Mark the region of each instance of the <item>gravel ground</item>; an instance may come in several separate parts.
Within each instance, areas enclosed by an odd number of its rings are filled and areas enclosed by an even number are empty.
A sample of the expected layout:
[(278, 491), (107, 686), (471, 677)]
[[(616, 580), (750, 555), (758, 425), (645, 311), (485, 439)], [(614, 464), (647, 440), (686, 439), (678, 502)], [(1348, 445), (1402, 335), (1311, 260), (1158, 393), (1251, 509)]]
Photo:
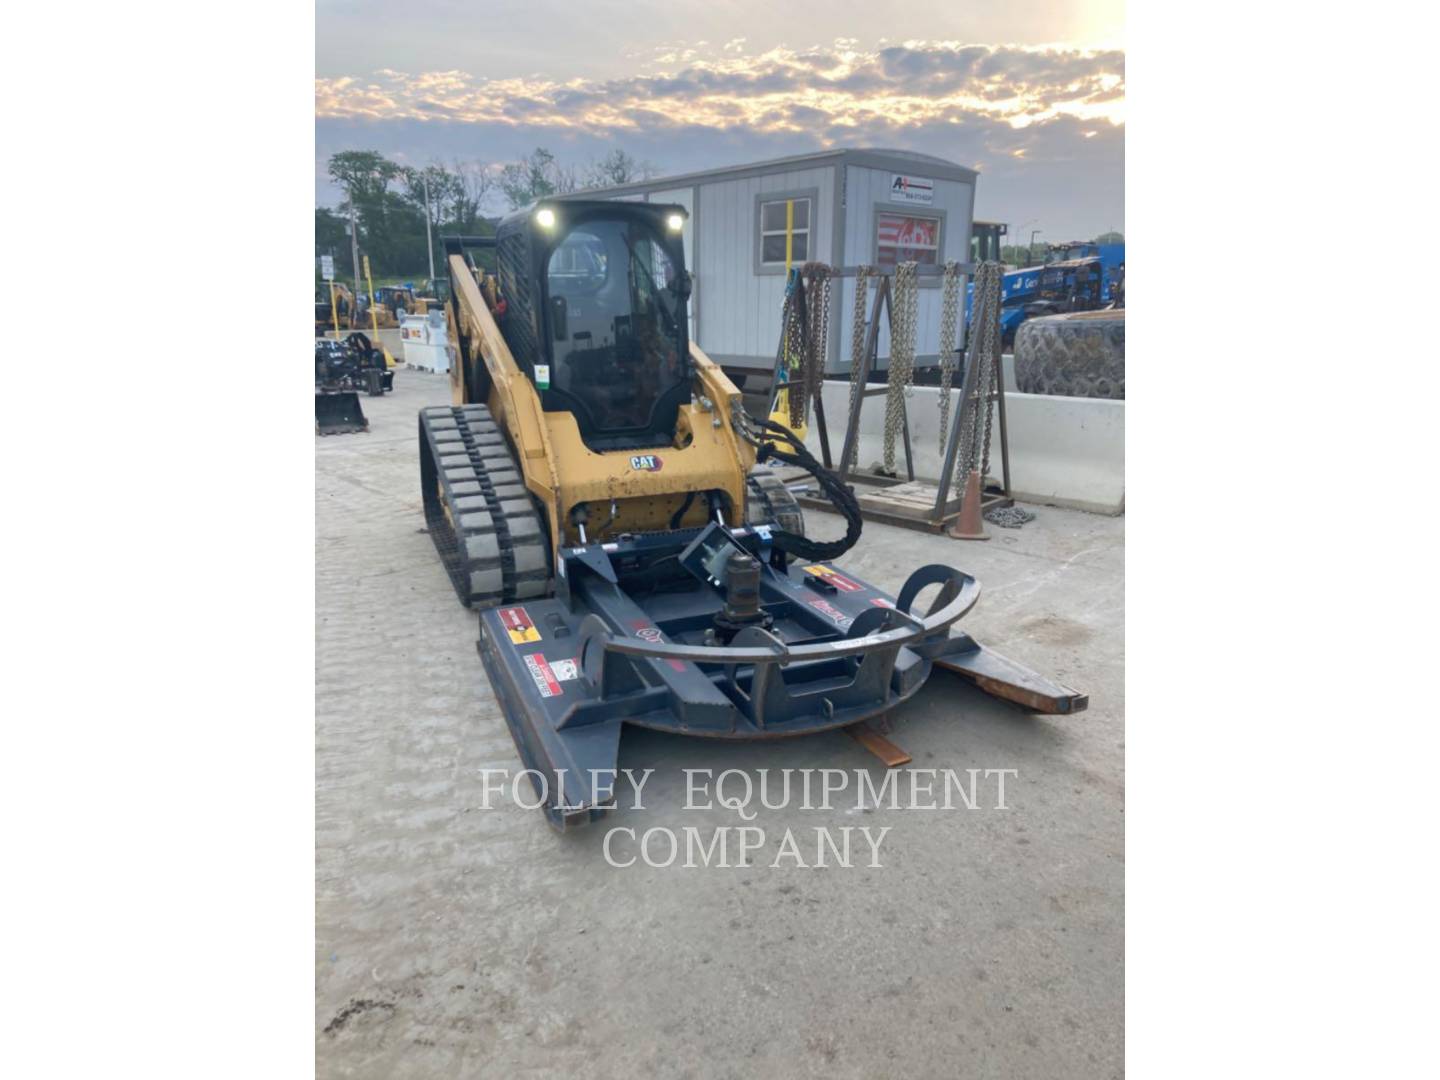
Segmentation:
[[(446, 378), (402, 371), (386, 399), (362, 398), (372, 431), (316, 440), (317, 818), (316, 1054), (320, 1077), (531, 1076), (573, 1072), (602, 1077), (882, 1076), (1113, 1077), (1123, 1072), (1123, 521), (1044, 507), (1024, 530), (991, 529), (993, 541), (968, 544), (874, 524), (840, 566), (893, 592), (915, 566), (945, 561), (977, 574), (986, 591), (964, 625), (983, 643), (1091, 695), (1090, 711), (1072, 718), (1031, 717), (941, 672), (895, 716), (893, 736), (926, 769), (1015, 769), (999, 811), (991, 783), (977, 810), (765, 811), (748, 824), (726, 810), (686, 811), (682, 768), (836, 768), (884, 775), (879, 764), (844, 733), (763, 745), (719, 745), (640, 731), (626, 732), (621, 765), (658, 770), (644, 790), (644, 811), (623, 807), (599, 825), (561, 836), (506, 798), (484, 810), (480, 770), (520, 766), (475, 650), (477, 618), (458, 604), (423, 526), (416, 465), (416, 410), (449, 400)], [(753, 868), (611, 867), (602, 853), (607, 828), (741, 826), (764, 827), (768, 841)], [(888, 826), (879, 867), (770, 868), (779, 835), (789, 826), (807, 848), (815, 826)], [(813, 534), (838, 535), (838, 517), (810, 515)]]

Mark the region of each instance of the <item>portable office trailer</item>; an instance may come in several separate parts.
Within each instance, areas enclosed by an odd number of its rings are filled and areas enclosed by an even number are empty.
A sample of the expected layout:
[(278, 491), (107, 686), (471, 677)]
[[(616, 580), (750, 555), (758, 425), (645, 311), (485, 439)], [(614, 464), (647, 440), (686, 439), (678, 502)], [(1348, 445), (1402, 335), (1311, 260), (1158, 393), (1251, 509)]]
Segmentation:
[[(937, 157), (905, 151), (839, 149), (574, 193), (571, 197), (633, 199), (682, 205), (690, 215), (683, 230), (686, 258), (695, 279), (691, 303), (691, 337), (713, 358), (734, 375), (772, 371), (779, 339), (785, 277), (786, 202), (792, 202), (791, 255), (794, 265), (815, 259), (835, 266), (878, 265), (887, 269), (906, 259), (929, 264), (969, 260), (977, 172)], [(853, 278), (841, 278), (832, 287), (830, 350), (827, 371), (848, 371)], [(935, 363), (939, 335), (940, 293), (938, 278), (922, 279), (918, 302), (916, 347), (918, 364)], [(888, 333), (882, 322), (880, 355), (888, 356)]]

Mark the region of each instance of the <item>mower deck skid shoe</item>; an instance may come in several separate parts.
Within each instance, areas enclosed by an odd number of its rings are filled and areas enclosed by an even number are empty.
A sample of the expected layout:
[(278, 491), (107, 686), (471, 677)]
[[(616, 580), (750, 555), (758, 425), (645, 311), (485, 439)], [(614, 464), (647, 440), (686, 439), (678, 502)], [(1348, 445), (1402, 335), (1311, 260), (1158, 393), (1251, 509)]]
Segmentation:
[[(744, 627), (720, 645), (714, 631), (725, 597), (701, 580), (669, 580), (668, 587), (628, 590), (611, 560), (636, 556), (647, 538), (629, 538), (625, 542), (561, 549), (557, 595), (482, 610), (478, 648), (524, 765), (547, 778), (546, 818), (559, 829), (596, 819), (611, 805), (622, 724), (702, 737), (747, 740), (791, 737), (851, 726), (889, 711), (918, 692), (937, 663), (967, 675), (986, 691), (1042, 712), (1076, 712), (1085, 708), (1085, 698), (990, 652), (950, 627), (976, 603), (980, 590), (975, 578), (949, 567), (934, 564), (914, 571), (896, 599), (824, 563), (761, 560), (760, 602), (771, 623)], [(726, 531), (744, 549), (763, 556), (764, 530)], [(932, 584), (941, 587), (928, 615), (909, 610), (921, 591)], [(653, 542), (674, 544), (677, 533)]]

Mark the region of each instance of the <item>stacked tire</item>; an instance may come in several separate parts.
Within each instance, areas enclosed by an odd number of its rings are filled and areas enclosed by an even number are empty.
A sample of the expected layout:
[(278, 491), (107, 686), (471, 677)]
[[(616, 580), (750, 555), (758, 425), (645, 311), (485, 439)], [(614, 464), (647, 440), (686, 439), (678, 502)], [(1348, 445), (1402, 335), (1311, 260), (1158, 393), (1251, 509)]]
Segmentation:
[(1124, 357), (1125, 309), (1107, 309), (1043, 317), (1025, 321), (1018, 329), (1014, 350), (1016, 385), (1019, 392), (1024, 393), (1123, 400), (1125, 396), (1125, 362)]

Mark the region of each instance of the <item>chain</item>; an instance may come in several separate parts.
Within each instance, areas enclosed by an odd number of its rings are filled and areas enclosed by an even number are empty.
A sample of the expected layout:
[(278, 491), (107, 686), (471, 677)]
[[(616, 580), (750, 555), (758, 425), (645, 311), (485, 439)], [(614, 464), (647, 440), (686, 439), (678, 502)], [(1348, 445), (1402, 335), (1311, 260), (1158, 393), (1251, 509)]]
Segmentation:
[[(856, 282), (852, 310), (852, 333), (850, 355), (850, 377), (849, 408), (853, 414), (856, 393), (860, 392), (865, 378), (868, 359), (864, 352), (865, 346), (869, 282), (874, 269), (867, 265), (859, 265), (856, 270)], [(851, 453), (851, 460), (842, 463), (842, 469), (853, 468), (858, 454), (858, 437)]]
[(823, 388), (824, 371), (828, 355), (829, 325), (832, 267), (821, 263), (809, 263), (806, 268), (808, 272), (806, 286), (806, 314), (808, 319), (806, 349), (804, 360), (804, 402), (818, 401)]
[(956, 470), (957, 482), (963, 491), (963, 485), (970, 471), (974, 466), (976, 456), (975, 423), (976, 414), (973, 405), (973, 398), (962, 398), (959, 416), (956, 421), (959, 428), (957, 439), (958, 445), (958, 452), (956, 460)]
[(777, 357), (777, 369), (782, 376), (780, 389), (786, 391), (788, 426), (796, 431), (807, 421), (809, 402), (818, 400), (823, 388), (824, 370), (828, 352), (830, 302), (833, 268), (823, 263), (807, 263), (802, 267), (793, 269), (788, 277), (782, 313), (782, 331)]
[(977, 406), (982, 410), (983, 441), (983, 452), (981, 462), (981, 479), (989, 475), (991, 441), (992, 435), (994, 408), (993, 404), (998, 389), (997, 382), (1000, 377), (1000, 358), (998, 334), (992, 334), (992, 351), (987, 355), (986, 364), (987, 375), (984, 395)]
[(1000, 388), (1002, 343), (999, 316), (1001, 310), (1003, 269), (998, 263), (991, 262), (981, 265), (987, 274), (985, 288), (988, 304), (984, 358), (986, 365), (985, 394), (976, 407), (982, 410), (980, 416), (983, 429), (981, 468), (982, 479), (989, 475), (990, 455), (995, 399)]
[(1018, 506), (1009, 507), (993, 507), (983, 514), (985, 520), (1002, 527), (1019, 529), (1037, 517), (1034, 513)]
[(975, 277), (972, 330), (966, 370), (973, 366), (972, 395), (961, 403), (959, 442), (955, 480), (962, 488), (970, 472), (978, 468), (983, 476), (988, 472), (992, 422), (992, 406), (1000, 358), (1000, 340), (999, 319), (1002, 269), (998, 263), (987, 262), (980, 266)]
[(943, 461), (946, 449), (946, 437), (951, 406), (950, 393), (957, 361), (956, 338), (958, 315), (959, 281), (959, 262), (951, 261), (945, 264), (943, 275), (943, 291), (939, 349), (940, 362), (939, 417), (939, 453)]
[(804, 389), (797, 377), (803, 363), (803, 336), (802, 321), (799, 316), (799, 306), (803, 284), (799, 269), (791, 270), (787, 282), (782, 317), (781, 353), (779, 367), (784, 375), (783, 385), (787, 388), (788, 425), (794, 428), (801, 426), (804, 418)]
[(892, 328), (884, 430), (884, 468), (887, 473), (895, 474), (895, 440), (904, 416), (903, 398), (907, 396), (913, 375), (917, 301), (916, 262), (897, 263), (894, 274), (891, 298)]

